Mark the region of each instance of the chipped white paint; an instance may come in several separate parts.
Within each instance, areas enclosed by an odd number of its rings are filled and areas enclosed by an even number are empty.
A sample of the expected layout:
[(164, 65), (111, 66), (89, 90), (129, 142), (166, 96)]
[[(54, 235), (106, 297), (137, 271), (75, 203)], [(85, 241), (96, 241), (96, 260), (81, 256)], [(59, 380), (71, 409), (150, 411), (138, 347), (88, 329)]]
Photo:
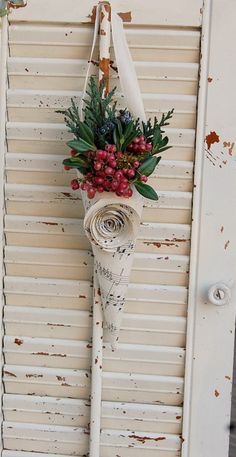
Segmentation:
[[(218, 0), (205, 2), (202, 52), (203, 56), (200, 84), (196, 161), (196, 189), (194, 210), (192, 264), (190, 288), (190, 314), (188, 322), (187, 363), (184, 420), (183, 436), (184, 440), (182, 453), (184, 457), (228, 456), (230, 414), (233, 364), (234, 328), (236, 310), (235, 303), (235, 278), (236, 252), (235, 235), (236, 227), (233, 209), (236, 203), (235, 168), (235, 153), (234, 149), (235, 135), (234, 121), (236, 110), (236, 104), (231, 92), (234, 86), (234, 77), (231, 70), (236, 64), (233, 40), (233, 18), (236, 12), (235, 2), (229, 1), (224, 9), (224, 20), (222, 20), (222, 3)], [(228, 305), (216, 306), (210, 302), (207, 295), (210, 287), (222, 282), (231, 289), (232, 299)], [(219, 116), (219, 106), (224, 116)], [(227, 43), (227, 52), (224, 51)], [(199, 221), (201, 228), (199, 233)]]
[[(0, 315), (1, 323), (0, 321), (1, 336), (4, 332), (3, 323), (3, 310), (4, 306), (3, 285), (2, 279), (4, 275), (3, 253), (4, 237), (4, 232), (3, 221), (5, 213), (4, 194), (5, 172), (5, 163), (6, 141), (6, 104), (7, 82), (7, 73), (6, 66), (8, 54), (7, 42), (8, 38), (8, 26), (6, 18), (3, 18), (0, 22), (1, 33), (0, 38), (0, 100), (1, 98), (0, 107), (0, 270), (1, 274), (0, 287)], [(2, 412), (2, 397), (4, 389), (2, 382), (2, 371), (1, 369), (0, 380), (0, 427), (2, 428), (3, 417)], [(0, 362), (2, 367), (4, 362), (2, 348), (2, 336), (0, 339)], [(1, 431), (0, 433), (0, 452), (2, 452), (3, 446), (3, 439)]]
[[(153, 10), (157, 3), (153, 0), (149, 0), (148, 8), (143, 6), (143, 0), (136, 0), (135, 9), (132, 0), (112, 0), (111, 4), (117, 12), (127, 13), (124, 18), (125, 21), (130, 22), (135, 25), (147, 25), (172, 26), (179, 27), (177, 26), (198, 27), (201, 25), (202, 17), (201, 10), (202, 4), (202, 0), (196, 0), (190, 3), (188, 0), (179, 0), (178, 4), (173, 4), (173, 0), (166, 0), (165, 4), (158, 11), (158, 15), (153, 15)], [(12, 17), (13, 22), (17, 21), (36, 21), (45, 24), (46, 22), (67, 23), (80, 23), (91, 24), (91, 16), (92, 10), (95, 4), (93, 0), (87, 0), (86, 3), (82, 3), (79, 9), (75, 0), (67, 0), (66, 9), (64, 3), (55, 6), (54, 0), (41, 0), (40, 6), (37, 0), (28, 0), (28, 7), (20, 10), (17, 14), (13, 12)]]

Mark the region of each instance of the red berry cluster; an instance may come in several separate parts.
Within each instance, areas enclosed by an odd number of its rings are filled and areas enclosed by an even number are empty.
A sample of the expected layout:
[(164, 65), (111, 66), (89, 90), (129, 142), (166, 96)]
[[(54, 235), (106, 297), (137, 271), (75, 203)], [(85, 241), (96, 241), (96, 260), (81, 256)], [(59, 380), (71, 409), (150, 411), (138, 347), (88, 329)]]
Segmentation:
[(143, 134), (139, 136), (137, 136), (127, 148), (127, 151), (137, 154), (138, 153), (142, 154), (146, 152), (150, 152), (152, 149), (152, 144), (146, 141), (146, 139)]
[[(99, 149), (95, 151), (89, 151), (87, 156), (90, 164), (90, 170), (83, 178), (73, 179), (71, 182), (71, 186), (73, 190), (80, 189), (87, 192), (88, 198), (93, 199), (96, 193), (109, 192), (115, 192), (117, 196), (120, 196), (128, 198), (132, 196), (133, 192), (130, 186), (134, 180), (146, 182), (148, 178), (144, 175), (140, 175), (137, 170), (140, 165), (139, 161), (131, 152), (125, 153), (117, 151), (115, 144), (107, 144), (104, 150)], [(76, 151), (71, 150), (71, 156), (77, 155)], [(137, 144), (144, 144), (145, 139), (141, 141), (134, 143)], [(64, 169), (70, 169), (70, 167), (65, 166)]]

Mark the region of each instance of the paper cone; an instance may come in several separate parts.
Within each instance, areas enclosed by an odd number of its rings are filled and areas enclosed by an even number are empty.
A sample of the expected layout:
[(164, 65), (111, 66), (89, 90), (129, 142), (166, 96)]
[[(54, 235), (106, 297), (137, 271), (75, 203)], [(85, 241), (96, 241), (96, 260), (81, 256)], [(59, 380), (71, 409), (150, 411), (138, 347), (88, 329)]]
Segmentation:
[(112, 193), (105, 192), (96, 196), (92, 200), (88, 199), (86, 193), (82, 191), (82, 198), (85, 210), (84, 226), (85, 232), (91, 242), (94, 255), (95, 269), (98, 279), (105, 322), (107, 329), (108, 340), (114, 347), (119, 337), (119, 333), (125, 301), (133, 259), (136, 238), (138, 233), (143, 205), (143, 200), (140, 194), (134, 189), (132, 198), (127, 198), (119, 197)]

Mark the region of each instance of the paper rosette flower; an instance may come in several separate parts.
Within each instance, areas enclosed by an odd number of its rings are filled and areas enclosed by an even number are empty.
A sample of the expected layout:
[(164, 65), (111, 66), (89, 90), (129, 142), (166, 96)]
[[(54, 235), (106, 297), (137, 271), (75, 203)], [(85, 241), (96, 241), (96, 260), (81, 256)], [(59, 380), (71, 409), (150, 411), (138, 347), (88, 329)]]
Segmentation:
[(136, 239), (139, 229), (143, 204), (143, 199), (136, 190), (130, 199), (119, 197), (112, 193), (103, 193), (90, 200), (83, 191), (82, 198), (85, 210), (84, 227), (86, 234), (91, 242), (94, 256), (95, 269), (98, 279), (105, 324), (107, 331), (108, 340), (114, 347), (119, 337), (119, 333), (126, 294), (129, 283), (129, 278), (132, 266)]

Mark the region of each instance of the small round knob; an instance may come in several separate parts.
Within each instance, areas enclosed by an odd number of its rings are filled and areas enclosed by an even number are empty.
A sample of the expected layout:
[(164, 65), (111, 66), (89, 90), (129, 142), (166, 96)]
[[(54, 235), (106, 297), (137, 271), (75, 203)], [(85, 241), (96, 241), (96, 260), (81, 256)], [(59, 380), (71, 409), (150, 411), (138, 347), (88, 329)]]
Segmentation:
[(208, 292), (208, 299), (212, 304), (217, 305), (225, 305), (229, 303), (231, 298), (231, 293), (230, 289), (224, 284), (222, 283), (218, 283), (210, 287), (210, 288)]

